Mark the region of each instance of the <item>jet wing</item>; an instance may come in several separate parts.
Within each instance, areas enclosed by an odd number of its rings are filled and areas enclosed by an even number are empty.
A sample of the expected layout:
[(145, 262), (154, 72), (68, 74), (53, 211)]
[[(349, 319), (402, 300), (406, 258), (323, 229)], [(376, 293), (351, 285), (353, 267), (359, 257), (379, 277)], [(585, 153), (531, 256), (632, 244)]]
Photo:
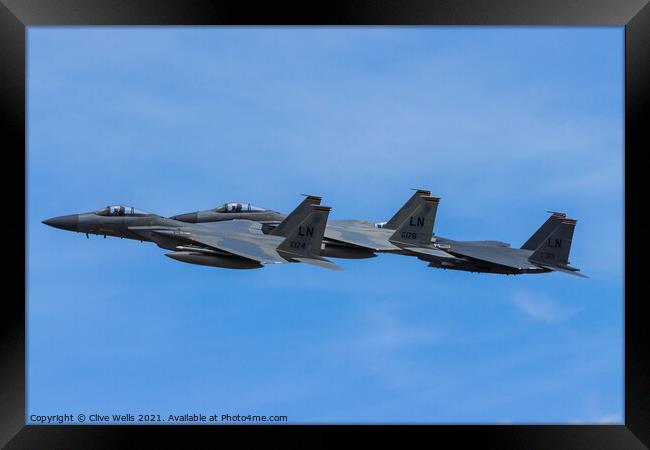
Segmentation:
[(386, 233), (382, 233), (383, 230), (378, 229), (358, 230), (351, 230), (341, 227), (328, 225), (325, 231), (324, 237), (329, 240), (336, 241), (355, 246), (370, 249), (374, 251), (394, 251), (401, 250), (401, 248), (389, 242)]
[[(277, 251), (278, 245), (284, 241), (284, 237), (267, 235), (262, 232), (262, 223), (245, 219), (236, 219), (227, 221), (196, 224), (180, 227), (160, 227), (152, 226), (128, 227), (134, 231), (147, 231), (184, 241), (194, 242), (214, 249), (258, 262), (262, 264), (279, 264), (289, 262), (287, 258), (283, 258)], [(290, 259), (334, 270), (341, 270), (338, 266), (324, 258), (318, 259), (298, 256), (287, 254)]]
[(207, 223), (200, 227), (194, 227), (191, 231), (192, 235), (189, 239), (210, 247), (265, 264), (275, 264), (286, 263), (291, 260), (314, 265), (332, 270), (341, 270), (341, 268), (325, 258), (312, 258), (285, 252), (281, 252), (285, 257), (281, 256), (277, 249), (280, 244), (284, 241), (286, 237), (263, 234), (261, 230), (260, 222), (245, 220), (230, 220), (232, 221)]
[(539, 267), (528, 261), (526, 254), (519, 254), (517, 250), (509, 247), (500, 247), (480, 245), (470, 245), (456, 244), (451, 246), (450, 251), (455, 254), (476, 259), (507, 267), (518, 269), (527, 269)]
[(231, 221), (213, 222), (180, 227), (140, 226), (128, 227), (133, 231), (147, 231), (168, 237), (186, 241), (193, 241), (206, 246), (265, 264), (286, 263), (286, 259), (282, 258), (275, 249), (281, 240), (273, 237), (264, 235), (261, 230), (261, 224), (248, 220), (229, 220)]
[(328, 221), (328, 226), (338, 227), (343, 226), (351, 227), (349, 226), (362, 227), (371, 229), (375, 228), (374, 224), (370, 222), (363, 220), (354, 220), (356, 219), (348, 220), (344, 220), (338, 219), (340, 220), (332, 220)]
[(183, 227), (183, 231), (188, 231), (190, 235), (188, 239), (197, 243), (265, 264), (287, 263), (286, 259), (280, 256), (276, 250), (277, 246), (282, 240), (259, 232), (253, 231), (260, 227), (259, 223), (247, 220), (231, 220), (233, 221), (214, 222), (192, 227)]
[(190, 229), (194, 230), (199, 229), (209, 232), (222, 233), (230, 233), (228, 232), (237, 233), (252, 234), (265, 235), (262, 231), (262, 222), (245, 219), (234, 219), (232, 220), (200, 223), (193, 226), (183, 227), (183, 229)]

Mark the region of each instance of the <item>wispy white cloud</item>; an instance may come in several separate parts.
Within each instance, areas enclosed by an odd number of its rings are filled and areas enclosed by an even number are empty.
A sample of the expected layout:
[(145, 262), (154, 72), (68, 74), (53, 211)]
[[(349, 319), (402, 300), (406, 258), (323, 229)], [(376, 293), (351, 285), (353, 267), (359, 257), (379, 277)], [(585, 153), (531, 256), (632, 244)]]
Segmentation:
[[(402, 355), (411, 354), (415, 350), (425, 348), (430, 349), (445, 342), (447, 333), (438, 325), (432, 324), (424, 326), (409, 318), (404, 318), (405, 313), (396, 303), (385, 301), (380, 301), (363, 307), (357, 313), (358, 328), (356, 332), (343, 338), (334, 340), (326, 346), (331, 349), (340, 357), (354, 362), (356, 366), (378, 378), (387, 387), (398, 388), (418, 383), (425, 374), (421, 367)], [(428, 379), (433, 375), (427, 374)]]
[(366, 312), (366, 327), (355, 344), (358, 348), (364, 351), (373, 353), (396, 351), (406, 346), (433, 344), (440, 341), (443, 336), (441, 330), (437, 329), (421, 327), (413, 324), (407, 324), (399, 320), (397, 312), (381, 305), (373, 305), (373, 309)]
[(517, 290), (510, 298), (511, 303), (520, 311), (529, 317), (535, 320), (550, 324), (561, 322), (568, 319), (581, 311), (579, 308), (572, 308), (559, 305), (558, 302), (546, 294), (533, 292), (526, 290)]

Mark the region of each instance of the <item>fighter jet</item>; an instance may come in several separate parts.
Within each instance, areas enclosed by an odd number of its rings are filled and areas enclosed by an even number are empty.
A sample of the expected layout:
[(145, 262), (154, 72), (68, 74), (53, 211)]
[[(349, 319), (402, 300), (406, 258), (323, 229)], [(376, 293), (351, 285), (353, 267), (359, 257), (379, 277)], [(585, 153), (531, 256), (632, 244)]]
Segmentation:
[(66, 230), (99, 235), (153, 242), (163, 249), (173, 250), (165, 255), (181, 262), (226, 268), (239, 269), (259, 268), (267, 264), (278, 264), (290, 262), (301, 262), (339, 271), (338, 266), (323, 257), (319, 253), (330, 207), (315, 205), (307, 205), (308, 209), (300, 221), (281, 222), (279, 226), (286, 231), (284, 237), (263, 233), (261, 223), (245, 219), (193, 224), (166, 218), (131, 207), (119, 206), (108, 206), (97, 211), (51, 218), (42, 222), (47, 225)]
[[(329, 257), (355, 259), (370, 258), (382, 253), (420, 254), (445, 256), (445, 252), (430, 246), (431, 236), (439, 198), (430, 196), (430, 191), (418, 189), (393, 217), (386, 222), (377, 223), (361, 220), (332, 220), (327, 223), (320, 255)], [(285, 236), (290, 223), (299, 223), (308, 212), (309, 205), (320, 204), (321, 198), (316, 196), (308, 195), (299, 206), (286, 219), (283, 223), (276, 227), (263, 228), (263, 231), (275, 236)], [(173, 216), (178, 219), (192, 219), (196, 217), (210, 221), (209, 210)]]
[(177, 215), (169, 218), (176, 220), (191, 223), (197, 223), (212, 222), (239, 219), (246, 219), (262, 223), (274, 224), (276, 225), (283, 221), (286, 217), (285, 215), (275, 211), (243, 202), (229, 202), (212, 209)]
[(511, 248), (509, 244), (497, 241), (457, 241), (434, 235), (432, 246), (447, 252), (446, 258), (439, 255), (417, 256), (421, 259), (429, 262), (429, 267), (476, 272), (513, 275), (529, 273), (544, 273), (556, 271), (585, 278), (589, 277), (580, 273), (578, 269), (569, 265), (569, 255), (574, 231), (577, 221), (573, 219), (567, 219), (565, 213), (554, 212), (547, 220), (519, 249)]

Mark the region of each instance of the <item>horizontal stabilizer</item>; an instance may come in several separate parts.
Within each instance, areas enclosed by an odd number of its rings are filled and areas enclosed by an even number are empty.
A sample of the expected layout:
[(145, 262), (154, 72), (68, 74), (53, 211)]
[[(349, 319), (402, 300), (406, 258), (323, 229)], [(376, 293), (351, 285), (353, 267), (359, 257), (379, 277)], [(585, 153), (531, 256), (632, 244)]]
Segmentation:
[(410, 252), (417, 254), (433, 256), (440, 258), (451, 259), (459, 259), (454, 256), (442, 250), (433, 248), (409, 247), (407, 250)]
[(342, 270), (341, 268), (332, 262), (326, 259), (318, 259), (302, 257), (292, 257), (291, 259), (304, 263), (313, 265), (329, 269), (338, 271)]
[(556, 271), (576, 276), (583, 278), (590, 278), (590, 277), (581, 273), (576, 269), (572, 270), (564, 268), (552, 266), (549, 266), (545, 265), (544, 268), (554, 271)]

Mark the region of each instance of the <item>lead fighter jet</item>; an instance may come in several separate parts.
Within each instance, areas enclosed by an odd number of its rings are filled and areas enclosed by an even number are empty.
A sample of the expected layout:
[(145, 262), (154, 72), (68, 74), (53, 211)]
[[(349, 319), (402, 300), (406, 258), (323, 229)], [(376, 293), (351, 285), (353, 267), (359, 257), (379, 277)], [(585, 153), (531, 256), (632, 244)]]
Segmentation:
[(57, 228), (89, 234), (93, 234), (153, 242), (163, 249), (173, 250), (165, 256), (184, 262), (225, 268), (242, 269), (259, 268), (266, 264), (278, 264), (290, 262), (301, 262), (335, 270), (341, 269), (319, 254), (330, 206), (308, 205), (301, 210), (305, 213), (300, 220), (282, 221), (279, 226), (286, 231), (284, 236), (263, 234), (261, 223), (245, 219), (197, 224), (191, 224), (166, 218), (131, 207), (109, 206), (98, 211), (57, 217), (45, 220), (44, 224)]

